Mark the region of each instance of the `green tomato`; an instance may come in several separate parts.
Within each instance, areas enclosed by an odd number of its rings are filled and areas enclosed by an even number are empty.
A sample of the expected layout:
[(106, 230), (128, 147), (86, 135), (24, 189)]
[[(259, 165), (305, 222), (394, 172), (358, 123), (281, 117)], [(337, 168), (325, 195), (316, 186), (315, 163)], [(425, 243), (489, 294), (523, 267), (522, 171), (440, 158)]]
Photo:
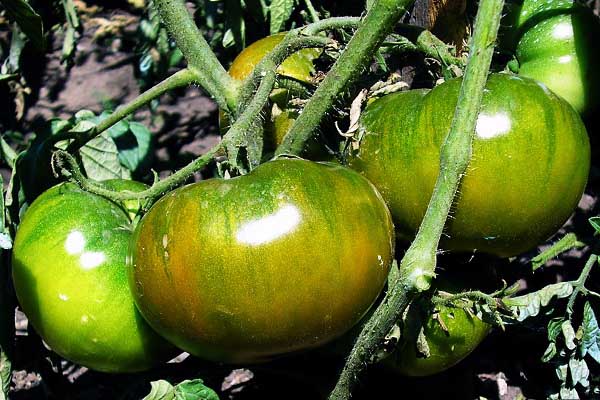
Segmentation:
[[(145, 370), (174, 355), (174, 349), (150, 328), (137, 311), (127, 283), (126, 258), (132, 229), (127, 213), (118, 205), (102, 197), (83, 191), (73, 184), (61, 184), (48, 190), (38, 197), (28, 209), (17, 231), (13, 253), (13, 281), (20, 305), (35, 329), (49, 346), (62, 357), (95, 370), (106, 372), (129, 372)], [(135, 183), (119, 185), (135, 191), (139, 188)]]
[[(491, 325), (462, 308), (446, 306), (436, 306), (434, 310), (423, 310), (418, 302), (412, 304), (407, 313), (402, 327), (400, 339), (393, 353), (384, 360), (383, 364), (404, 375), (411, 376), (428, 376), (444, 371), (457, 364), (467, 356), (484, 340), (491, 330)], [(424, 355), (417, 345), (420, 331), (424, 334), (427, 344), (428, 356)]]
[[(272, 105), (265, 119), (264, 132), (264, 145), (267, 152), (273, 152), (282, 142), (285, 135), (291, 127), (298, 115), (296, 111), (290, 108), (288, 104), (292, 97), (298, 97), (303, 98), (307, 96), (309, 87), (313, 84), (313, 76), (315, 72), (313, 62), (322, 52), (318, 49), (307, 48), (292, 54), (278, 67), (277, 72), (280, 76), (278, 82), (279, 88), (272, 91), (270, 98)], [(248, 77), (259, 62), (284, 39), (286, 33), (279, 33), (256, 41), (243, 50), (235, 59), (229, 69), (229, 74), (235, 79), (241, 81)], [(323, 145), (314, 140), (310, 140), (302, 156), (315, 160), (327, 160), (331, 158)], [(224, 112), (220, 112), (220, 126), (222, 131), (226, 130), (229, 125), (229, 120)]]
[(580, 4), (562, 0), (526, 0), (521, 9), (517, 8), (516, 22), (512, 26), (516, 40), (516, 57), (519, 63), (519, 74), (542, 82), (566, 100), (580, 113), (588, 114), (597, 109), (600, 104), (600, 53), (597, 48), (597, 42), (600, 38), (600, 21), (593, 13), (591, 9)]
[(240, 363), (264, 361), (280, 355), (321, 345), (345, 333), (366, 313), (385, 284), (393, 254), (394, 234), (391, 217), (380, 195), (368, 181), (355, 172), (338, 165), (294, 159), (278, 159), (261, 165), (247, 175), (227, 180), (210, 179), (175, 190), (158, 201), (143, 218), (136, 229), (131, 254), (130, 285), (139, 310), (154, 329), (174, 344), (196, 356), (215, 361)]
[[(440, 244), (448, 250), (469, 251), (474, 249), (504, 257), (512, 256), (533, 248), (558, 230), (576, 207), (586, 184), (590, 163), (590, 147), (586, 131), (578, 114), (562, 99), (534, 80), (505, 74), (492, 74), (488, 79), (474, 137), (472, 158), (462, 182), (445, 229), (447, 235)], [(398, 233), (409, 240), (418, 228), (427, 208), (439, 170), (440, 149), (454, 116), (461, 80), (455, 79), (446, 82), (429, 91), (421, 90), (395, 93), (376, 100), (367, 107), (361, 119), (364, 136), (357, 153), (350, 157), (350, 166), (363, 173), (380, 191), (390, 208)]]

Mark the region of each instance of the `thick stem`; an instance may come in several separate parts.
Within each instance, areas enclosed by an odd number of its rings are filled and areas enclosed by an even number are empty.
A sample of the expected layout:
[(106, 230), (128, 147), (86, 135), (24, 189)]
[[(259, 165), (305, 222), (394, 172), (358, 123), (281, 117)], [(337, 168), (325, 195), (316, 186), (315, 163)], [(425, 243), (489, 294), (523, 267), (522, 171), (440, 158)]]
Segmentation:
[(306, 142), (316, 131), (323, 117), (333, 104), (334, 100), (367, 68), (376, 50), (414, 0), (378, 0), (371, 6), (364, 19), (345, 49), (333, 66), (285, 137), (282, 144), (276, 151), (276, 155), (287, 154), (300, 154)]
[[(189, 69), (182, 69), (146, 91), (128, 103), (118, 108), (106, 118), (99, 123), (93, 131), (83, 137), (76, 137), (74, 142), (69, 146), (68, 151), (74, 152), (90, 140), (97, 136), (140, 108), (144, 106), (168, 91), (189, 85), (197, 79), (197, 74), (193, 71)], [(63, 140), (62, 135), (56, 135), (50, 139), (55, 143), (58, 141)], [(70, 136), (64, 139), (71, 138)]]
[(338, 382), (330, 396), (330, 400), (344, 400), (348, 399), (359, 375), (370, 361), (370, 357), (402, 314), (414, 296), (420, 292), (429, 289), (435, 271), (437, 247), (451, 206), (460, 181), (470, 160), (472, 137), (492, 56), (504, 0), (481, 0), (475, 24), (468, 64), (462, 84), (454, 117), (450, 130), (441, 150), (440, 171), (426, 214), (415, 239), (400, 264), (400, 277), (397, 284), (391, 286), (386, 296), (360, 334), (341, 374)]
[(168, 31), (175, 41), (188, 63), (188, 67), (196, 73), (198, 84), (204, 88), (215, 100), (221, 109), (228, 110), (235, 110), (237, 103), (237, 82), (230, 77), (215, 55), (199, 30), (187, 9), (183, 0), (154, 0), (160, 16)]

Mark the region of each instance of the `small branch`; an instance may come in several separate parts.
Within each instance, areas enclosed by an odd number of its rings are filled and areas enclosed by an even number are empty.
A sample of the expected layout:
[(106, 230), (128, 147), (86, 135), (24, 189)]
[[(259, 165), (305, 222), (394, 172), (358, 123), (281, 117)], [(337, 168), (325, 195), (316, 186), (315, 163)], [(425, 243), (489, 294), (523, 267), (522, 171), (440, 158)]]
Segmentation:
[(329, 30), (344, 29), (355, 29), (359, 27), (361, 21), (361, 17), (333, 17), (330, 18), (311, 23), (302, 29), (302, 33), (306, 35), (315, 35), (321, 32)]
[(311, 1), (312, 0), (304, 0), (306, 7), (313, 22), (317, 22), (320, 19), (318, 13), (314, 7)]
[[(459, 96), (453, 121), (449, 132), (442, 146), (440, 160), (440, 172), (426, 214), (415, 239), (400, 263), (400, 277), (397, 285), (392, 286), (379, 306), (360, 334), (341, 374), (338, 382), (330, 396), (330, 400), (348, 400), (359, 375), (369, 362), (370, 358), (395, 323), (401, 318), (402, 314), (415, 295), (430, 288), (432, 279), (435, 273), (437, 247), (458, 186), (470, 160), (472, 139), (492, 56), (504, 0), (481, 0), (477, 14), (469, 59)], [(286, 138), (290, 140), (279, 149), (292, 152), (298, 150), (295, 140), (301, 141), (305, 136), (307, 127), (302, 127), (300, 120), (306, 112), (306, 108)], [(376, 3), (371, 8), (372, 12), (380, 3)], [(298, 136), (289, 138), (294, 134)]]
[(586, 293), (589, 291), (585, 288), (585, 284), (588, 278), (593, 266), (598, 262), (599, 258), (598, 254), (593, 253), (588, 259), (578, 279), (573, 282), (574, 289), (572, 293), (569, 298), (566, 309), (570, 320), (573, 312), (573, 308), (577, 297), (579, 293)]
[(238, 83), (230, 77), (213, 52), (196, 25), (183, 0), (154, 0), (161, 19), (167, 30), (174, 39), (188, 63), (188, 67), (196, 73), (197, 83), (205, 89), (215, 100), (222, 110), (235, 110), (237, 103), (237, 91)]
[(371, 7), (350, 41), (323, 81), (319, 86), (288, 133), (284, 138), (282, 145), (276, 150), (276, 155), (287, 154), (300, 154), (306, 142), (316, 131), (323, 117), (343, 90), (355, 81), (362, 71), (367, 68), (376, 50), (404, 13), (406, 8), (412, 4), (414, 0), (378, 0)]
[(206, 166), (223, 147), (231, 148), (245, 143), (244, 136), (250, 129), (252, 125), (259, 117), (260, 112), (267, 101), (275, 80), (274, 67), (271, 72), (267, 72), (249, 106), (224, 136), (220, 143), (213, 147), (206, 153), (170, 176), (152, 185), (149, 189), (139, 192), (121, 191), (112, 191), (100, 186), (84, 176), (79, 167), (76, 160), (67, 152), (59, 150), (54, 153), (62, 174), (71, 177), (84, 190), (118, 201), (134, 199), (138, 200), (147, 199), (153, 200), (188, 180), (193, 174)]
[(557, 242), (552, 245), (552, 246), (533, 258), (532, 261), (532, 268), (534, 272), (552, 259), (564, 252), (572, 249), (578, 247), (582, 247), (586, 244), (581, 242), (577, 239), (577, 236), (573, 233), (568, 233), (562, 238)]
[[(197, 74), (189, 69), (182, 69), (146, 91), (128, 103), (119, 107), (105, 119), (99, 122), (95, 129), (83, 137), (76, 137), (74, 142), (69, 146), (68, 151), (72, 153), (100, 134), (140, 108), (144, 106), (168, 91), (178, 88), (186, 86), (197, 80)], [(67, 138), (58, 135), (52, 138), (54, 143)]]

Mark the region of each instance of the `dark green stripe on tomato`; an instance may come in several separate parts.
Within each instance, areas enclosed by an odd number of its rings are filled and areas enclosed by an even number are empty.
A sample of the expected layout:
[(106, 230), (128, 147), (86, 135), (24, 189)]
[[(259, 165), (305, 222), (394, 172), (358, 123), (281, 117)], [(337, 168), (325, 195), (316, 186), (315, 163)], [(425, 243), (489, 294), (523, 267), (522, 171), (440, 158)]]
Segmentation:
[(343, 334), (360, 319), (371, 305), (384, 285), (393, 253), (393, 227), (387, 207), (373, 186), (357, 173), (343, 167), (294, 159), (282, 159), (263, 164), (248, 175), (227, 180), (212, 179), (184, 187), (169, 194), (156, 203), (140, 223), (135, 234), (130, 281), (139, 309), (153, 327), (177, 346), (200, 357), (224, 362), (256, 362), (282, 354), (317, 346)]
[[(563, 100), (534, 80), (506, 74), (494, 74), (489, 77), (484, 94), (482, 108), (479, 115), (471, 160), (446, 227), (447, 238), (442, 241), (443, 248), (462, 251), (478, 250), (501, 256), (511, 256), (530, 249), (551, 235), (564, 223), (578, 203), (586, 183), (590, 162), (590, 149), (587, 134), (578, 114)], [(390, 208), (399, 234), (408, 240), (419, 226), (432, 193), (439, 169), (440, 147), (450, 127), (461, 81), (455, 78), (429, 91), (401, 92), (386, 96), (370, 104), (364, 112), (361, 122), (365, 135), (358, 151), (350, 160), (351, 167), (363, 173), (380, 191)]]

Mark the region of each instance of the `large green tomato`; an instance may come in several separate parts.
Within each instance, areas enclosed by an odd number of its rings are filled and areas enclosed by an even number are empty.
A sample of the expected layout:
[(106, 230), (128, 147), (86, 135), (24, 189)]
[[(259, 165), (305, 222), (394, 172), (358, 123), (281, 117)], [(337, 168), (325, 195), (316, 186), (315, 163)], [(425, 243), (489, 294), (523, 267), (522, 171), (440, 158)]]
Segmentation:
[[(277, 72), (280, 77), (278, 81), (279, 88), (274, 90), (271, 95), (271, 101), (278, 106), (272, 108), (265, 119), (264, 145), (267, 151), (273, 151), (282, 143), (283, 138), (299, 114), (288, 106), (289, 100), (293, 97), (305, 97), (308, 93), (308, 89), (313, 83), (314, 66), (312, 61), (320, 55), (320, 49), (307, 48), (292, 54), (278, 67)], [(256, 41), (243, 50), (235, 59), (229, 69), (229, 73), (235, 80), (243, 80), (248, 77), (259, 62), (284, 39), (286, 33), (279, 33)], [(314, 140), (310, 140), (304, 155), (311, 159), (325, 159), (330, 158), (323, 147)], [(220, 113), (220, 124), (223, 131), (229, 123), (225, 113)]]
[[(441, 372), (457, 364), (472, 352), (490, 332), (491, 326), (476, 316), (461, 308), (446, 306), (437, 306), (432, 310), (423, 310), (418, 303), (413, 303), (407, 313), (402, 326), (400, 340), (394, 352), (384, 360), (384, 365), (388, 366), (404, 375), (413, 376), (427, 376)], [(417, 342), (421, 329), (425, 337), (429, 353), (427, 357), (418, 350)]]
[[(512, 256), (532, 248), (550, 236), (564, 223), (578, 203), (586, 183), (590, 164), (590, 148), (586, 131), (578, 114), (562, 99), (534, 80), (505, 74), (491, 74), (484, 92), (482, 108), (478, 117), (471, 160), (446, 226), (447, 237), (442, 242), (442, 247), (452, 250), (465, 251), (477, 250), (501, 256)], [(366, 108), (361, 120), (364, 135), (358, 153), (349, 159), (351, 167), (361, 172), (377, 187), (388, 204), (399, 234), (408, 239), (415, 233), (425, 213), (439, 170), (440, 147), (450, 127), (458, 96), (461, 80), (455, 79), (446, 82), (429, 91), (421, 90), (395, 93), (376, 100)]]
[(600, 20), (593, 13), (591, 9), (580, 4), (562, 0), (525, 0), (521, 9), (517, 8), (516, 20), (512, 28), (517, 39), (516, 46), (516, 56), (519, 63), (519, 74), (536, 79), (544, 83), (552, 90), (564, 98), (580, 113), (588, 114), (597, 109), (600, 104), (600, 53), (597, 46), (600, 39)]
[[(102, 197), (83, 191), (72, 184), (61, 184), (50, 189), (38, 197), (27, 211), (20, 225), (15, 239), (13, 255), (13, 281), (20, 305), (35, 329), (52, 349), (65, 358), (93, 369), (106, 372), (131, 372), (147, 369), (173, 355), (175, 351), (148, 326), (137, 311), (127, 282), (126, 257), (132, 229), (127, 213), (118, 205)], [(139, 183), (117, 184), (132, 191), (141, 190)]]
[(135, 231), (131, 257), (130, 283), (138, 308), (154, 329), (177, 346), (197, 356), (216, 361), (239, 363), (264, 361), (278, 355), (318, 346), (346, 333), (365, 314), (384, 286), (393, 255), (394, 235), (392, 220), (383, 199), (367, 180), (355, 172), (338, 165), (294, 159), (278, 159), (261, 165), (248, 175), (227, 180), (210, 179), (175, 190), (158, 201), (143, 218)]

